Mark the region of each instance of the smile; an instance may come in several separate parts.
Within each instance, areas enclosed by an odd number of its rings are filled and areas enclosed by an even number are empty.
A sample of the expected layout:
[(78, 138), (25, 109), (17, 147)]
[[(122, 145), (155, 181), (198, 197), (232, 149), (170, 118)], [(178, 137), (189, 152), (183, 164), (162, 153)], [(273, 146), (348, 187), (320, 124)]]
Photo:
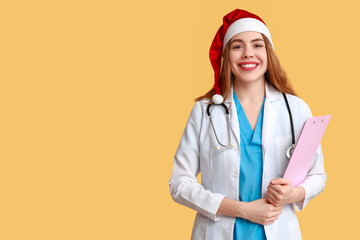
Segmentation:
[(246, 71), (250, 71), (256, 69), (259, 64), (245, 64), (243, 65), (239, 65), (240, 68)]

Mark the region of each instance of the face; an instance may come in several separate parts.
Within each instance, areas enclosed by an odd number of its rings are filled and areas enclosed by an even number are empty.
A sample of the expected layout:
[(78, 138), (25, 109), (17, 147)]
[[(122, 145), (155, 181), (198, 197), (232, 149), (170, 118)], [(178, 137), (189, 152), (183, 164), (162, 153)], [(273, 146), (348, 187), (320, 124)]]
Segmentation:
[(240, 33), (234, 36), (230, 41), (229, 59), (230, 63), (231, 71), (234, 75), (234, 81), (240, 81), (246, 83), (257, 81), (265, 81), (264, 75), (267, 70), (267, 56), (265, 44), (264, 40), (261, 34), (257, 32), (248, 31)]

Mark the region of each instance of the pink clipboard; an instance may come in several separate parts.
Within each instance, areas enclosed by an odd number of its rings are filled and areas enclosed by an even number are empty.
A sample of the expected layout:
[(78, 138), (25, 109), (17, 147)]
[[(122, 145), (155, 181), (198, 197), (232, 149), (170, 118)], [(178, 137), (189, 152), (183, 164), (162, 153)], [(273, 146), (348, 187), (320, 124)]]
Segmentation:
[(299, 137), (287, 168), (283, 178), (289, 179), (294, 187), (300, 184), (304, 181), (313, 159), (317, 149), (331, 117), (331, 115), (326, 115), (322, 116), (309, 118), (305, 123)]

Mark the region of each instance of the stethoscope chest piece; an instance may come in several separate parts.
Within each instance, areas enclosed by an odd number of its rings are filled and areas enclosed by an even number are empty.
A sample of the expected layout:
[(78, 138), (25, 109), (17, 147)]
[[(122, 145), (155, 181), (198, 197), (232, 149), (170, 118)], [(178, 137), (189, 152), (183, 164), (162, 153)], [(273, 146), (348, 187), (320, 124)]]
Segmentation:
[(292, 144), (292, 146), (287, 149), (286, 153), (286, 157), (289, 159), (290, 159), (293, 153), (294, 149), (294, 144)]

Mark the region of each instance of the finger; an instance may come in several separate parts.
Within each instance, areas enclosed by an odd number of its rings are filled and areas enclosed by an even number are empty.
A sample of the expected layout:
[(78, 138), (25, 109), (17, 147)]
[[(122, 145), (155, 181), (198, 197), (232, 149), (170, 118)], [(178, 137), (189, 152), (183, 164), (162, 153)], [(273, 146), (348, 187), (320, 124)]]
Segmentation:
[(282, 210), (277, 210), (279, 211), (274, 211), (272, 216), (279, 216), (282, 212)]
[(268, 189), (272, 189), (278, 192), (283, 190), (285, 186), (286, 185), (275, 185), (269, 184), (271, 185), (268, 185), (267, 189), (270, 190)]
[(276, 219), (277, 221), (278, 217), (273, 217), (265, 220), (263, 225), (267, 225), (273, 223)]
[(270, 184), (279, 184), (276, 182), (281, 181), (280, 179), (282, 178), (275, 178), (277, 179), (272, 179), (270, 182)]
[(280, 213), (283, 209), (283, 205), (280, 204), (278, 207), (274, 207), (276, 208), (272, 211), (280, 211)]
[(283, 195), (284, 193), (284, 186), (278, 185), (271, 185), (268, 189), (268, 190), (272, 189), (278, 193), (279, 195)]
[(278, 216), (274, 216), (276, 217), (269, 218), (268, 221), (272, 223), (273, 222), (278, 219)]
[(274, 206), (275, 207), (277, 207), (279, 203), (273, 195), (271, 195), (268, 191), (268, 197), (270, 204)]
[(281, 199), (279, 195), (280, 195), (278, 192), (271, 188), (269, 188), (267, 194), (268, 192), (268, 196), (271, 196), (272, 199), (276, 201), (281, 201)]
[(280, 203), (276, 201), (275, 202), (277, 206), (273, 206), (272, 209), (270, 209), (271, 212), (275, 212), (282, 211), (283, 207), (284, 206)]
[(271, 202), (272, 200), (268, 198), (270, 197), (266, 197), (265, 200), (266, 203), (271, 204)]
[(271, 184), (287, 185), (290, 184), (290, 180), (283, 178), (276, 178), (278, 179), (273, 179), (271, 182)]
[[(267, 199), (268, 203), (275, 207), (277, 206), (277, 204), (274, 200), (269, 197)], [(269, 196), (269, 195), (268, 194), (268, 196)]]
[(278, 203), (277, 207), (274, 207), (272, 210), (272, 212), (276, 214), (276, 213), (280, 212), (281, 214), (283, 207), (282, 205)]
[(280, 202), (275, 201), (271, 199), (269, 199), (271, 207), (269, 210), (269, 213), (277, 215), (281, 214), (284, 205)]

